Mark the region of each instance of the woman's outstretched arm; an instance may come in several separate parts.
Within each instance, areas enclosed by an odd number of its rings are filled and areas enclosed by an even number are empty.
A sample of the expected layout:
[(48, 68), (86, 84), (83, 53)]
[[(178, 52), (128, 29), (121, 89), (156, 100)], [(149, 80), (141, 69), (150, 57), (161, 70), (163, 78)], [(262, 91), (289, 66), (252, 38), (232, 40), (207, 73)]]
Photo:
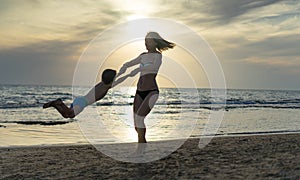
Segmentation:
[(138, 73), (140, 72), (140, 68), (137, 68), (135, 69), (128, 74), (122, 77), (117, 79), (113, 82), (111, 87), (115, 87), (117, 85), (121, 83), (129, 77), (133, 77), (134, 76)]
[(141, 55), (138, 56), (138, 57), (134, 59), (123, 64), (118, 73), (116, 77), (118, 77), (124, 73), (125, 73), (128, 67), (132, 67), (133, 66), (141, 63), (141, 57), (140, 57)]

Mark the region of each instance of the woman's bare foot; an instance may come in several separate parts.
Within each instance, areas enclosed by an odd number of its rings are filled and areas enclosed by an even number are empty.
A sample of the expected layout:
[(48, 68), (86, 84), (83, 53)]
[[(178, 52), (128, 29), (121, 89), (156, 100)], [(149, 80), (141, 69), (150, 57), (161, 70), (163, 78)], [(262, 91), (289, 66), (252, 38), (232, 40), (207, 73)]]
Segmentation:
[(134, 152), (127, 157), (133, 158), (137, 158), (142, 157), (145, 155), (148, 144), (146, 143), (137, 143), (137, 147), (135, 151), (136, 152)]
[(61, 105), (63, 103), (61, 99), (60, 98), (53, 101), (51, 101), (49, 102), (44, 104), (43, 106), (44, 110), (45, 108), (54, 107), (58, 105)]

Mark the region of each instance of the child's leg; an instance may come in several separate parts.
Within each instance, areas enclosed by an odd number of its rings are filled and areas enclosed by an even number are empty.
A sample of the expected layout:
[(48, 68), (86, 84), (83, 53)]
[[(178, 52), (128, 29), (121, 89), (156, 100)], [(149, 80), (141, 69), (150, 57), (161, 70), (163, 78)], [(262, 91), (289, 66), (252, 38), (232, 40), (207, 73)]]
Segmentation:
[(45, 104), (44, 104), (43, 108), (53, 107), (65, 118), (74, 118), (75, 116), (73, 109), (68, 107), (63, 103), (61, 99), (57, 99), (57, 100), (52, 101)]

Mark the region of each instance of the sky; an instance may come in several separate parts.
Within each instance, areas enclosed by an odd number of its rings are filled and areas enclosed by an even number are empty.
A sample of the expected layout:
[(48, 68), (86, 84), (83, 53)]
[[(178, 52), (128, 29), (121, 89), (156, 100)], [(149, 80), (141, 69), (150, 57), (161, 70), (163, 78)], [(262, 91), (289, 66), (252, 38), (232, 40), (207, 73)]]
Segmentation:
[[(141, 18), (157, 18), (168, 19), (185, 25), (205, 39), (218, 58), (224, 73), (227, 88), (256, 89), (283, 89), (300, 90), (300, 20), (300, 1), (294, 0), (209, 0), (180, 0), (176, 1), (168, 0), (146, 0), (142, 1), (136, 0), (101, 0), (97, 1), (91, 0), (66, 1), (50, 0), (1, 0), (0, 11), (0, 84), (30, 84), (53, 85), (72, 85), (73, 77), (77, 62), (91, 41), (101, 33), (117, 24), (129, 22)], [(124, 63), (145, 50), (143, 41), (141, 40), (112, 50), (110, 58), (115, 59), (123, 59), (108, 65), (118, 69)], [(210, 87), (205, 74), (202, 68), (196, 69), (186, 60), (188, 69), (199, 87)], [(180, 46), (165, 53), (167, 55), (185, 56)], [(160, 77), (160, 84), (167, 87), (170, 83)], [(199, 69), (201, 75), (196, 75)]]

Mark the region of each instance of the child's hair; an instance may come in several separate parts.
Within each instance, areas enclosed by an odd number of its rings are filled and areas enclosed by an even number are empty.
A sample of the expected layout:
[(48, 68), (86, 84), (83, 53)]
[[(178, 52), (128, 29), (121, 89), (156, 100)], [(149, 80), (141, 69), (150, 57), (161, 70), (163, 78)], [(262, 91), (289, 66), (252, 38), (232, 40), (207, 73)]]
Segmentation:
[(167, 41), (160, 36), (157, 32), (148, 32), (146, 36), (146, 38), (150, 38), (154, 39), (154, 40), (157, 44), (156, 48), (161, 52), (161, 51), (168, 50), (170, 48), (171, 48), (175, 47), (175, 43), (174, 43)]
[(111, 84), (113, 81), (116, 75), (116, 71), (112, 69), (105, 69), (102, 74), (102, 82), (105, 84)]

